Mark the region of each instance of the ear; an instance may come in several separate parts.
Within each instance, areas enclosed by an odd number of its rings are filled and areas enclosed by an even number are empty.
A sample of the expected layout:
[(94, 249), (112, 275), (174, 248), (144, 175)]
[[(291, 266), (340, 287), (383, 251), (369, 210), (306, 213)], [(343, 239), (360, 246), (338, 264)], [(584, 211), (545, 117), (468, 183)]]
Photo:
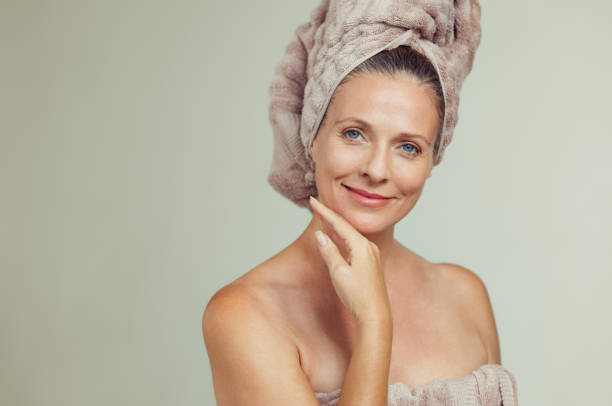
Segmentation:
[(316, 163), (317, 149), (318, 151), (317, 147), (318, 143), (317, 142), (319, 137), (317, 135), (319, 134), (317, 134), (314, 139), (311, 145), (311, 154), (313, 162), (314, 162)]

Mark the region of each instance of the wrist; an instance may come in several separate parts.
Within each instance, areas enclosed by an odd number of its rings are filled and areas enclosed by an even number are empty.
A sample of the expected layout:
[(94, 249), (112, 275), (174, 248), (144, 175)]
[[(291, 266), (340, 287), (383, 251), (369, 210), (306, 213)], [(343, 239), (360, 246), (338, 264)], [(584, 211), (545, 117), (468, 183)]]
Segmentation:
[(393, 322), (391, 314), (389, 311), (380, 311), (367, 316), (362, 317), (356, 320), (356, 324), (357, 334), (361, 336), (373, 333), (378, 336), (385, 335), (392, 336), (393, 326)]

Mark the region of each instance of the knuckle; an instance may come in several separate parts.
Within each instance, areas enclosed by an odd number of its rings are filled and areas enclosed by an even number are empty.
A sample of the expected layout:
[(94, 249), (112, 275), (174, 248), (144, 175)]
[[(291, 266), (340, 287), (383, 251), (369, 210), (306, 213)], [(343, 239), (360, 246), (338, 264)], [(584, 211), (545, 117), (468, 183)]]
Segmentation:
[(343, 264), (335, 263), (330, 267), (331, 272), (338, 273), (347, 271), (346, 270), (346, 266)]
[(377, 255), (380, 255), (380, 250), (378, 246), (375, 243), (371, 242), (369, 244), (369, 248), (371, 252)]
[(362, 236), (360, 236), (354, 243), (359, 245), (361, 249), (369, 249), (369, 247), (372, 243), (366, 238)]
[(370, 243), (373, 250), (377, 252), (381, 252), (380, 251), (379, 247), (374, 243), (372, 242)]

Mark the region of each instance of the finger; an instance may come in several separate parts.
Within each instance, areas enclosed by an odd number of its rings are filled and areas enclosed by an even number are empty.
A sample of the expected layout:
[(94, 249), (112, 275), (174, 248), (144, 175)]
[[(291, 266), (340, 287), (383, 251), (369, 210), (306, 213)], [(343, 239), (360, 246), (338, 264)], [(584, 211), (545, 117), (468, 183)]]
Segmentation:
[(340, 269), (345, 266), (348, 266), (348, 263), (343, 258), (334, 242), (330, 239), (328, 235), (319, 230), (316, 230), (315, 233), (317, 240), (320, 253), (324, 260), (327, 265), (330, 272), (334, 272)]
[(363, 237), (351, 224), (342, 217), (312, 196), (311, 195), (310, 202), (311, 206), (316, 213), (324, 220), (329, 223), (332, 228), (343, 241), (348, 248), (355, 245), (359, 239)]
[[(351, 251), (351, 247), (355, 244), (351, 244), (346, 237), (341, 236), (338, 232), (335, 231), (332, 223), (320, 212), (313, 208), (313, 214), (320, 219), (324, 223), (329, 226), (326, 234), (337, 246), (345, 258), (350, 256)], [(314, 206), (315, 202), (311, 205)], [(332, 211), (335, 215), (336, 213)]]
[(337, 240), (340, 245), (341, 243), (341, 249), (343, 248), (346, 250), (350, 249), (349, 248), (344, 240), (337, 232), (332, 229), (331, 231), (332, 233), (331, 238), (335, 243)]

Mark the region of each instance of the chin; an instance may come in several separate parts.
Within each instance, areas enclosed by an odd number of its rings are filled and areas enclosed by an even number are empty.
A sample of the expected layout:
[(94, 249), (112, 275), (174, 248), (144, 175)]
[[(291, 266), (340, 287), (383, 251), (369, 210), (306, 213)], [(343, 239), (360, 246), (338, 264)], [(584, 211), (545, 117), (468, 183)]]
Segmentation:
[(395, 225), (396, 223), (395, 218), (390, 216), (391, 213), (384, 213), (380, 212), (376, 213), (357, 212), (351, 209), (345, 209), (339, 213), (358, 231), (362, 234), (374, 234), (382, 232)]

